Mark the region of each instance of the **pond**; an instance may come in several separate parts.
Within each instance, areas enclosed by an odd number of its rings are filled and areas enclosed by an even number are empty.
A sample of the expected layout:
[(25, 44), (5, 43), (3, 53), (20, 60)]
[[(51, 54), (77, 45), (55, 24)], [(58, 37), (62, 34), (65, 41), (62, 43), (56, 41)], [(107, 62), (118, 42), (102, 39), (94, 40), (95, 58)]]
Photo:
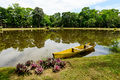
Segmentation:
[(20, 62), (20, 63), (24, 62), (23, 63), (28, 60), (36, 60), (42, 59), (50, 57), (54, 57), (52, 55), (53, 52), (57, 52), (73, 47), (81, 45), (79, 44), (84, 44), (89, 42), (94, 43), (96, 43), (95, 50), (95, 51), (88, 54), (83, 57), (94, 56), (105, 55), (110, 53), (108, 46), (112, 45), (112, 41), (120, 37), (119, 33), (120, 33), (119, 31), (113, 32), (115, 31), (107, 31), (83, 30), (51, 30), (47, 31), (43, 30), (31, 30), (27, 31), (4, 31), (0, 33), (0, 67), (10, 66), (14, 66), (18, 63)]

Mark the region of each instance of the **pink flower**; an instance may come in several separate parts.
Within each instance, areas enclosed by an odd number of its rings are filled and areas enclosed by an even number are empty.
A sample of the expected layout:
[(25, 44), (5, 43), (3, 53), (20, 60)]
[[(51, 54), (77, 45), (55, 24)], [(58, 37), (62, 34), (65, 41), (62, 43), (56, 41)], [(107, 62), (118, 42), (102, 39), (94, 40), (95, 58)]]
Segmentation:
[(60, 66), (57, 65), (53, 68), (55, 68), (55, 70), (60, 70)]
[(39, 60), (39, 61), (40, 66), (43, 62), (43, 60)]
[(31, 65), (31, 69), (35, 69), (38, 65), (34, 63)]
[(53, 72), (57, 72), (60, 71), (60, 66), (56, 65), (54, 65)]
[(62, 61), (58, 58), (59, 59), (56, 59), (57, 64), (58, 63)]
[(37, 74), (41, 74), (43, 71), (43, 70), (42, 66), (38, 66), (35, 70), (36, 75)]

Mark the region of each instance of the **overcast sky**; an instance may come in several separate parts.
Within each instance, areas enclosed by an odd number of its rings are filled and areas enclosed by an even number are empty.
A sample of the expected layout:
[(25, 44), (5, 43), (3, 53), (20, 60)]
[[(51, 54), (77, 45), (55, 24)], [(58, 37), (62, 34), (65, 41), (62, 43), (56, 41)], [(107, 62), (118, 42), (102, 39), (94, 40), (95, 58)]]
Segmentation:
[(0, 0), (0, 6), (3, 7), (7, 8), (9, 6), (14, 3), (18, 3), (21, 5), (19, 6), (25, 7), (29, 7), (35, 9), (33, 8), (38, 7), (43, 8), (44, 12), (47, 14), (52, 14), (58, 12), (64, 12), (68, 11), (75, 12), (80, 12), (82, 8), (87, 6), (91, 8), (100, 9), (98, 10), (105, 9), (115, 8), (120, 10), (120, 0)]

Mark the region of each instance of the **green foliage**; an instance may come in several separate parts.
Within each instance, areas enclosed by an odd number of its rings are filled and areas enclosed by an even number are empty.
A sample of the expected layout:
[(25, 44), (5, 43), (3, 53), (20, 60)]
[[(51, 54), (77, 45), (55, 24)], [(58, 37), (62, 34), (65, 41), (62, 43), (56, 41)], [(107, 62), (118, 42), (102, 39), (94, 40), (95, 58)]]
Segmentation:
[(50, 16), (51, 26), (56, 27), (60, 27), (61, 25), (61, 18), (62, 20), (61, 15), (60, 13), (55, 13), (54, 15)]
[(63, 27), (78, 27), (77, 18), (78, 20), (78, 14), (76, 13), (67, 12), (63, 12), (62, 15), (62, 23)]
[(11, 6), (10, 6), (6, 9), (2, 7), (0, 7), (0, 25), (4, 27), (15, 27), (19, 28), (22, 27), (32, 27), (30, 26), (37, 27), (42, 27), (46, 26), (57, 27), (98, 27), (109, 28), (107, 27), (113, 28), (117, 27), (120, 28), (120, 13), (118, 9), (104, 9), (100, 11), (99, 10), (91, 9), (88, 7), (84, 7), (80, 13), (68, 12), (59, 13), (59, 12), (52, 15), (50, 15), (44, 14), (44, 12), (42, 8), (37, 7), (34, 9), (28, 8), (24, 8), (20, 6), (18, 6), (20, 5), (16, 3)]
[(109, 27), (116, 27), (119, 22), (118, 23), (118, 19), (119, 15), (118, 17), (119, 12), (120, 11), (116, 9), (112, 9), (106, 10), (105, 9), (100, 12), (100, 13), (102, 17), (104, 22), (103, 21), (104, 25), (104, 26)]
[(120, 40), (113, 40), (112, 43), (111, 47), (110, 45), (110, 50), (114, 52), (118, 52), (116, 53), (120, 52)]
[(33, 17), (32, 15), (33, 19), (33, 25), (37, 27), (40, 27), (40, 24), (44, 17), (44, 13), (42, 8), (36, 7), (33, 11), (32, 13)]
[(42, 21), (41, 20), (41, 25), (44, 26), (50, 26), (51, 25), (50, 16), (46, 15), (44, 15), (44, 17)]
[(81, 23), (80, 27), (84, 26), (85, 27), (96, 27), (96, 23), (98, 14), (98, 10), (92, 9), (91, 9), (88, 7), (84, 7), (80, 13), (79, 14), (79, 21), (81, 22), (80, 25)]
[(6, 23), (8, 26), (17, 27), (24, 27), (31, 26), (32, 20), (31, 14), (32, 10), (31, 8), (24, 8), (19, 6), (19, 4), (13, 4), (13, 6), (8, 7), (7, 10), (7, 14)]

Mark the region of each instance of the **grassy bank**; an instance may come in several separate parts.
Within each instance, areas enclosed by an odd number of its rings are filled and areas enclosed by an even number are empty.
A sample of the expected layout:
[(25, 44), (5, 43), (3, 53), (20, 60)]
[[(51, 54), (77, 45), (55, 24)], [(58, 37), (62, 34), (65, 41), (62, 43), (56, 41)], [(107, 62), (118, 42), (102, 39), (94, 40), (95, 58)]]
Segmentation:
[[(120, 31), (120, 28), (49, 28), (54, 30), (65, 29), (71, 29), (84, 30), (111, 30)], [(7, 31), (20, 30), (45, 30), (47, 28), (2, 28), (3, 31)]]
[(0, 80), (10, 80), (8, 79), (13, 80), (120, 80), (120, 54), (110, 54), (112, 55), (99, 56), (95, 57), (91, 57), (77, 58), (65, 59), (65, 61), (69, 61), (71, 63), (69, 64), (68, 64), (66, 68), (61, 71), (57, 73), (53, 73), (51, 69), (44, 71), (42, 75), (38, 76), (37, 75), (23, 76), (17, 76), (14, 72), (15, 68), (0, 68)]

